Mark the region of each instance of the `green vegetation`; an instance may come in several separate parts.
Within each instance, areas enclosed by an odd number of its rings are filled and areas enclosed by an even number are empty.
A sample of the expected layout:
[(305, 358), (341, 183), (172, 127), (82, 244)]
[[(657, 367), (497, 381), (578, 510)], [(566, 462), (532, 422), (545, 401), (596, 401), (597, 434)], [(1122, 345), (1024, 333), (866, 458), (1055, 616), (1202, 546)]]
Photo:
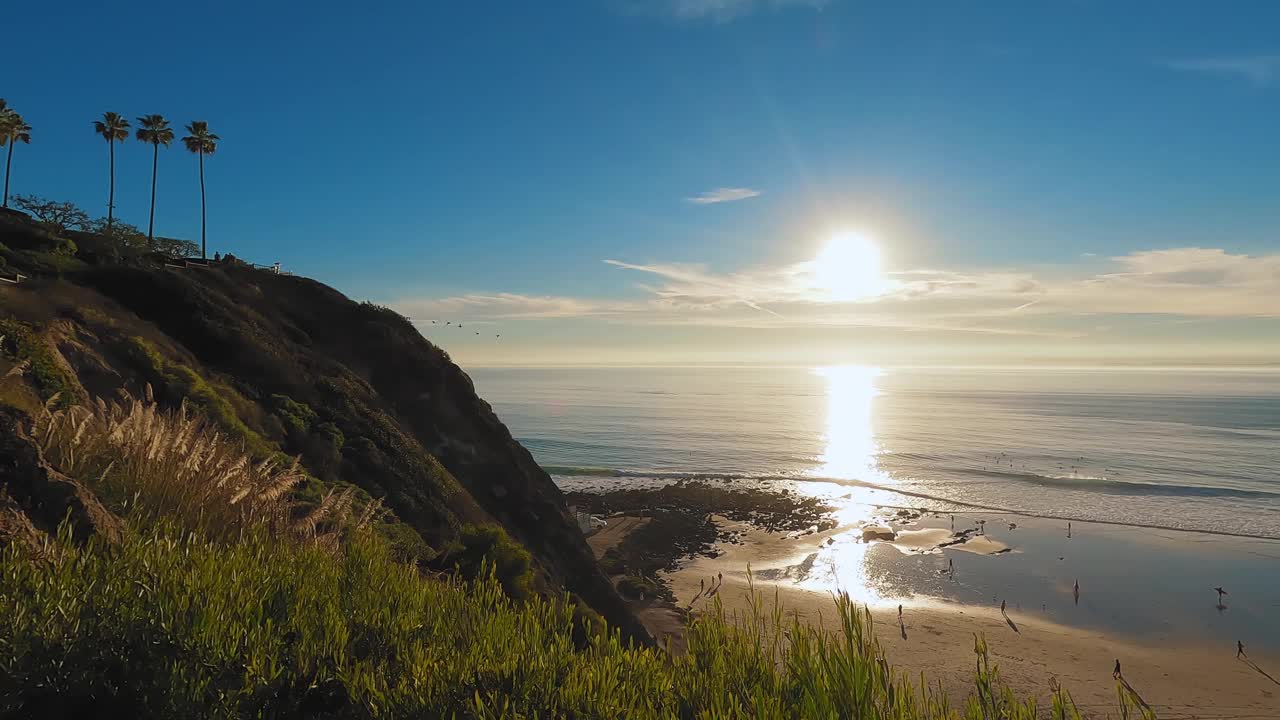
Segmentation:
[(369, 301), (361, 301), (360, 308), (364, 311), (379, 319), (383, 320), (394, 326), (404, 328), (413, 328), (412, 321), (406, 316), (389, 307)]
[[(45, 233), (27, 249), (48, 256), (58, 256), (68, 261), (80, 254), (80, 249), (71, 237), (77, 237), (86, 243), (84, 256), (90, 259), (135, 260), (149, 252), (172, 258), (193, 256), (199, 247), (190, 241), (161, 237), (149, 237), (134, 225), (109, 218), (91, 219), (87, 212), (70, 202), (52, 200), (34, 195), (14, 196), (14, 205), (32, 217)], [(63, 266), (47, 270), (37, 267), (36, 271), (57, 272), (83, 268), (83, 263), (62, 262)]]
[[(0, 715), (63, 717), (92, 708), (95, 715), (123, 711), (134, 717), (327, 717), (822, 718), (1039, 718), (1034, 702), (1021, 702), (1002, 686), (979, 640), (975, 694), (961, 707), (952, 706), (940, 691), (921, 688), (889, 669), (867, 616), (846, 597), (838, 601), (843, 630), (831, 635), (763, 610), (736, 621), (719, 610), (689, 623), (687, 655), (671, 658), (658, 649), (624, 647), (614, 638), (593, 634), (584, 650), (576, 646), (573, 608), (537, 597), (515, 604), (491, 576), (472, 583), (427, 578), (392, 559), (385, 545), (369, 534), (354, 537), (339, 555), (313, 546), (276, 542), (264, 533), (251, 533), (231, 544), (198, 539), (163, 524), (130, 531), (120, 546), (108, 549), (95, 540), (80, 548), (65, 533), (44, 560), (11, 545), (0, 558)], [(1060, 691), (1048, 718), (1078, 718), (1068, 695)]]
[(16, 195), (14, 199), (14, 205), (31, 216), (45, 229), (57, 236), (64, 236), (71, 230), (87, 231), (92, 223), (87, 212), (70, 202), (56, 201), (33, 195)]
[(638, 575), (622, 577), (617, 584), (618, 591), (625, 597), (632, 599), (650, 599), (657, 598), (674, 599), (671, 591), (662, 583), (652, 578)]
[(458, 540), (450, 544), (436, 560), (436, 566), (443, 570), (452, 570), (467, 579), (475, 579), (483, 576), (490, 567), (506, 595), (514, 599), (522, 600), (528, 597), (532, 578), (530, 554), (500, 528), (492, 526), (465, 525), (461, 530)]
[(6, 250), (0, 246), (0, 255), (3, 255), (3, 265), (13, 268), (27, 275), (36, 274), (51, 275), (55, 276), (85, 268), (85, 263), (68, 253), (75, 252), (75, 245), (69, 241), (57, 239), (48, 250)]
[[(174, 519), (186, 529), (213, 536), (239, 533), (260, 526), (278, 533), (294, 531), (300, 522), (290, 514), (289, 492), (304, 479), (296, 465), (282, 468), (272, 459), (255, 462), (207, 425), (203, 417), (188, 415), (184, 404), (177, 413), (161, 413), (154, 404), (131, 399), (124, 404), (101, 402), (92, 410), (79, 406), (38, 414), (32, 432), (47, 459), (65, 475), (82, 479), (111, 510), (145, 524)], [(308, 530), (317, 524), (306, 517), (301, 521)]]
[(275, 413), (281, 420), (289, 432), (302, 436), (308, 433), (317, 416), (314, 410), (304, 403), (300, 403), (285, 395), (279, 394), (273, 394), (270, 398), (271, 406)]
[(76, 384), (56, 361), (53, 354), (43, 338), (31, 326), (11, 318), (0, 318), (0, 336), (5, 340), (0, 345), (0, 350), (23, 366), (23, 372), (31, 376), (42, 400), (47, 401), (57, 398), (54, 403), (66, 405), (76, 398)]
[(138, 364), (147, 380), (163, 395), (168, 395), (176, 402), (182, 399), (203, 411), (220, 427), (234, 438), (244, 443), (245, 447), (257, 458), (267, 458), (278, 452), (276, 448), (259, 434), (245, 424), (228, 398), (235, 396), (235, 391), (225, 386), (215, 386), (190, 367), (167, 359), (154, 347), (141, 337), (131, 337), (127, 346), (133, 360)]

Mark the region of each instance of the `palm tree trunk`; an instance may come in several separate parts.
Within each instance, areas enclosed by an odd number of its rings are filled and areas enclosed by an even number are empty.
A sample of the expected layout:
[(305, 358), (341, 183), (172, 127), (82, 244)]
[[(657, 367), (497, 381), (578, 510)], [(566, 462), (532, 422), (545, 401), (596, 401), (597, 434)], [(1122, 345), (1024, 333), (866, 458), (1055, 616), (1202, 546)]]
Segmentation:
[(203, 151), (199, 152), (199, 168), (201, 195), (201, 245), (202, 259), (207, 259), (206, 242), (206, 216), (205, 193), (205, 184), (203, 172)]
[(109, 235), (113, 225), (114, 191), (114, 142), (109, 139), (109, 193), (108, 216), (107, 227)]
[(151, 202), (148, 233), (148, 239), (150, 248), (154, 251), (154, 235), (153, 231), (157, 172), (158, 168), (158, 143), (153, 143), (153, 177), (151, 191)]
[(9, 181), (13, 150), (16, 141), (10, 141), (7, 153), (4, 188), (3, 201), (2, 207), (8, 208), (8, 203)]

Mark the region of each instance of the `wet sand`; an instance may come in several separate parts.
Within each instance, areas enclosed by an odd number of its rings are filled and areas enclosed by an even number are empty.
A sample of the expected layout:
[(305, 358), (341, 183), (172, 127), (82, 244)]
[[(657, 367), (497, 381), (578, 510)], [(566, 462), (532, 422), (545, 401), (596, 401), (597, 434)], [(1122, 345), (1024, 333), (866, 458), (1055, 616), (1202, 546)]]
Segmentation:
[[(1007, 616), (1017, 628), (1015, 632), (997, 605), (985, 606), (918, 598), (904, 601), (903, 628), (898, 625), (897, 602), (869, 604), (878, 634), (893, 664), (917, 678), (922, 671), (931, 682), (941, 682), (956, 700), (972, 692), (974, 634), (984, 634), (1004, 680), (1019, 693), (1047, 700), (1055, 680), (1069, 690), (1079, 707), (1091, 716), (1105, 717), (1116, 710), (1116, 686), (1111, 675), (1115, 659), (1120, 659), (1125, 677), (1164, 718), (1280, 718), (1280, 685), (1236, 658), (1234, 643), (1144, 643), (1105, 632), (1072, 627), (1010, 609)], [(795, 555), (797, 539), (755, 530), (745, 530), (742, 544), (727, 546), (718, 558), (693, 558), (677, 571), (665, 576), (683, 608), (699, 593), (700, 583), (724, 574), (718, 597), (728, 613), (749, 611), (748, 566), (755, 568), (752, 583), (770, 605), (776, 597), (788, 615), (834, 628), (837, 615), (832, 593), (797, 586), (792, 579), (770, 572)], [(952, 549), (974, 552), (1001, 546), (997, 542), (980, 536)], [(1280, 675), (1280, 659), (1258, 655), (1251, 657), (1261, 669)], [(823, 536), (803, 538), (808, 546), (827, 543)], [(700, 600), (692, 606), (695, 612), (708, 610), (710, 601)], [(932, 540), (951, 536), (946, 532), (930, 532)], [(919, 547), (919, 538), (908, 535), (908, 545)]]
[[(1280, 685), (1263, 674), (1280, 675), (1280, 658), (1252, 651), (1254, 666), (1236, 660), (1234, 642), (1211, 643), (1192, 640), (1141, 640), (1110, 631), (1069, 626), (1010, 605), (1005, 616), (993, 597), (991, 606), (918, 596), (909, 598), (858, 596), (858, 589), (853, 589), (855, 598), (867, 604), (892, 664), (916, 678), (922, 671), (931, 682), (940, 682), (957, 700), (972, 692), (974, 634), (983, 633), (1004, 679), (1016, 691), (1048, 701), (1054, 681), (1068, 688), (1081, 710), (1093, 717), (1106, 717), (1116, 712), (1116, 686), (1111, 674), (1115, 660), (1120, 659), (1126, 680), (1165, 718), (1280, 718)], [(837, 615), (832, 592), (805, 586), (802, 555), (812, 564), (811, 548), (834, 548), (850, 534), (840, 529), (799, 537), (761, 531), (719, 518), (718, 522), (735, 525), (741, 541), (720, 547), (721, 556), (690, 558), (677, 571), (665, 574), (680, 607), (688, 607), (704, 580), (709, 584), (721, 573), (724, 579), (717, 595), (728, 613), (749, 611), (748, 567), (754, 568), (751, 581), (769, 605), (776, 598), (787, 614), (834, 629)], [(955, 536), (947, 529), (898, 530), (894, 543), (873, 541), (910, 561), (924, 553), (941, 556), (936, 545)], [(948, 559), (955, 552), (986, 555), (998, 562), (1009, 548), (997, 539), (969, 532), (966, 541), (946, 547)], [(707, 612), (711, 602), (705, 596), (692, 606), (695, 612)], [(904, 626), (898, 627), (898, 603), (904, 606)], [(656, 632), (672, 631), (671, 626), (659, 626)]]
[[(675, 605), (651, 601), (632, 604), (653, 635), (681, 651), (681, 610), (723, 574), (717, 596), (728, 612), (748, 610), (748, 566), (756, 590), (806, 621), (831, 626), (837, 617), (832, 588), (846, 588), (857, 603), (869, 607), (892, 663), (917, 678), (922, 671), (932, 683), (941, 683), (960, 703), (972, 690), (974, 634), (984, 634), (1004, 680), (1021, 694), (1047, 699), (1055, 680), (1067, 688), (1088, 717), (1116, 716), (1116, 685), (1110, 673), (1119, 658), (1127, 681), (1165, 718), (1280, 718), (1280, 648), (1265, 621), (1280, 604), (1266, 577), (1252, 578), (1239, 558), (1275, 555), (1274, 541), (1230, 541), (1183, 533), (1170, 535), (1139, 528), (1076, 523), (1070, 535), (1064, 522), (1009, 515), (922, 512), (891, 507), (841, 507), (835, 527), (772, 532), (751, 521), (711, 515), (722, 536), (710, 553), (685, 559), (660, 576), (675, 594)], [(593, 542), (599, 554), (625, 539), (636, 518), (611, 518), (614, 532)], [(1214, 607), (1213, 583), (1220, 577), (1230, 590), (1226, 607)], [(1252, 665), (1236, 659), (1235, 640), (1243, 637)], [(713, 601), (704, 594), (691, 608), (704, 613)], [(903, 606), (904, 625), (898, 626), (898, 604)], [(1073, 593), (1076, 579), (1083, 586), (1080, 596)]]
[[(993, 664), (997, 665), (1005, 682), (1022, 696), (1034, 695), (1047, 703), (1054, 680), (1062, 684), (1088, 717), (1116, 716), (1116, 685), (1111, 675), (1114, 661), (1120, 659), (1125, 678), (1162, 717), (1258, 719), (1280, 717), (1280, 687), (1234, 656), (1234, 646), (1146, 646), (1095, 631), (1084, 631), (1013, 612), (1009, 616), (1019, 630), (1013, 631), (997, 607), (925, 603), (904, 605), (903, 628), (898, 628), (897, 607), (871, 607), (877, 634), (892, 664), (917, 679), (922, 672), (930, 682), (942, 684), (956, 701), (973, 692), (974, 634), (981, 633), (987, 638)], [(682, 606), (698, 593), (698, 580), (724, 573), (724, 581), (718, 595), (727, 612), (748, 613), (749, 601), (746, 573), (731, 569), (730, 559), (698, 560), (669, 577)], [(764, 595), (767, 608), (776, 598), (788, 615), (836, 629), (836, 605), (830, 593), (805, 590), (783, 583), (757, 581), (754, 588)], [(1254, 658), (1261, 668), (1280, 668), (1268, 658)], [(693, 609), (705, 611), (708, 605), (700, 600)]]

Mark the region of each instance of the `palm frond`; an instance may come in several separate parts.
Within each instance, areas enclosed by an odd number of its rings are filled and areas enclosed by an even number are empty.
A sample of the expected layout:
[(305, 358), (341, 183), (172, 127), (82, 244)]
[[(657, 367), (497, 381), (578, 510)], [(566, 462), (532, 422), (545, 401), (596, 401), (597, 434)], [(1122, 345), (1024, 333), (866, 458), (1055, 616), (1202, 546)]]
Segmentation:
[(173, 141), (175, 134), (169, 125), (169, 121), (160, 114), (151, 114), (137, 118), (138, 128), (135, 135), (137, 140), (151, 144), (168, 146)]
[(211, 155), (215, 153), (217, 144), (220, 139), (217, 135), (209, 132), (207, 121), (192, 121), (186, 128), (189, 135), (182, 138), (184, 145), (190, 152)]
[(130, 125), (127, 119), (117, 113), (107, 112), (103, 114), (102, 120), (94, 121), (94, 131), (109, 142), (122, 141), (128, 139), (128, 129)]
[(32, 129), (18, 113), (11, 108), (0, 108), (0, 146), (4, 145), (9, 141), (29, 143), (31, 138), (30, 132)]

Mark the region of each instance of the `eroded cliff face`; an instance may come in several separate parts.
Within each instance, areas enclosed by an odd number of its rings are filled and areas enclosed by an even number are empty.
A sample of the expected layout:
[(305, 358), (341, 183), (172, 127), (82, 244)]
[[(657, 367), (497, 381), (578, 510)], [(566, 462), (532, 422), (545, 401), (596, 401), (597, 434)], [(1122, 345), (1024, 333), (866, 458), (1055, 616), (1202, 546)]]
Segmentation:
[[(385, 504), (433, 548), (443, 548), (465, 523), (498, 524), (532, 553), (543, 592), (570, 592), (632, 639), (648, 638), (597, 565), (568, 512), (558, 488), (475, 391), (468, 375), (402, 317), (384, 308), (357, 303), (319, 282), (228, 264), (178, 269), (142, 262), (136, 266), (88, 265), (52, 277), (39, 275), (20, 284), (0, 286), (0, 317), (40, 359), (41, 371), (28, 367), (22, 384), (8, 383), (0, 402), (30, 410), (56, 383), (62, 396), (87, 400), (125, 390), (137, 394), (150, 384), (161, 403), (175, 405), (185, 399), (255, 451), (300, 455), (307, 472), (325, 481), (354, 483)], [(16, 231), (0, 225), (1, 244)], [(4, 340), (15, 351), (16, 337)]]

